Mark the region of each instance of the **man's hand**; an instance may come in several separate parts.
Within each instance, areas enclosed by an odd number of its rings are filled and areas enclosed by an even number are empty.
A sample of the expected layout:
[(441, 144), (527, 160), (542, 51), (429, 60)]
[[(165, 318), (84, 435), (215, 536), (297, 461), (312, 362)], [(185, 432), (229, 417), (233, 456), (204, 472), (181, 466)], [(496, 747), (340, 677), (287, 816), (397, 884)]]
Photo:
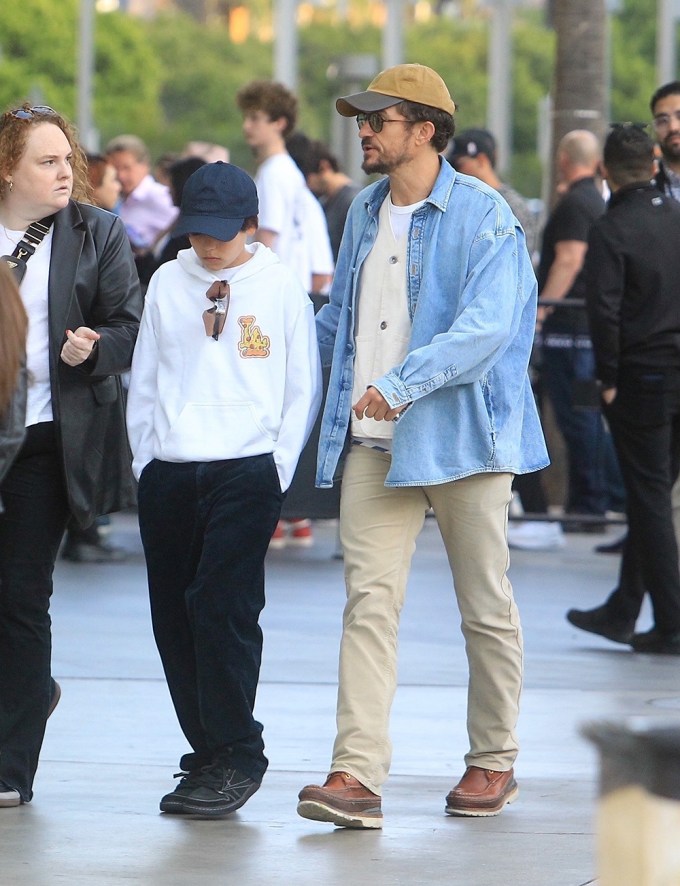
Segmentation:
[(611, 387), (602, 389), (601, 394), (602, 399), (605, 404), (609, 405), (613, 402), (616, 397), (617, 393), (617, 387)]
[(91, 355), (96, 343), (100, 338), (100, 334), (90, 328), (80, 326), (75, 331), (67, 330), (66, 333), (67, 339), (61, 351), (61, 359), (67, 364), (74, 367), (84, 363)]
[(388, 403), (379, 391), (373, 387), (369, 387), (366, 392), (352, 408), (357, 419), (360, 420), (365, 417), (372, 418), (377, 421), (392, 421), (405, 409), (408, 404), (404, 404), (395, 408), (391, 408)]

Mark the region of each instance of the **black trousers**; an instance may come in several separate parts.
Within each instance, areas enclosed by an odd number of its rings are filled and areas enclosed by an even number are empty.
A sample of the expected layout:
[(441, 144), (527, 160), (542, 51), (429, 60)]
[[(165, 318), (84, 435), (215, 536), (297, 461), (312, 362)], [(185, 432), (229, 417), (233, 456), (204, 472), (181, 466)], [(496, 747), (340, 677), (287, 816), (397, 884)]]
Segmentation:
[(257, 620), (264, 605), (264, 562), (271, 536), (279, 519), (283, 498), (273, 457), (269, 455), (205, 463), (170, 463), (154, 460), (141, 473), (138, 494), (139, 521), (147, 566), (153, 629), (175, 710), (181, 727), (194, 752), (183, 757), (180, 766), (188, 771), (219, 759), (259, 782), (267, 768), (261, 725), (253, 715), (262, 651), (262, 633)]
[(5, 510), (0, 516), (0, 780), (19, 792), (25, 802), (32, 798), (32, 788), (44, 734), (50, 695), (51, 655), (51, 625), (49, 610), (54, 565), (68, 517), (66, 491), (52, 422), (31, 426), (17, 459), (2, 483), (0, 494)]
[(624, 546), (618, 586), (606, 602), (613, 621), (634, 623), (639, 614), (645, 592), (650, 594), (656, 628), (665, 634), (680, 631), (680, 576), (678, 566), (678, 549), (672, 521), (671, 491), (680, 467), (680, 370), (629, 370), (622, 372), (615, 402), (605, 408), (627, 493), (628, 534)]

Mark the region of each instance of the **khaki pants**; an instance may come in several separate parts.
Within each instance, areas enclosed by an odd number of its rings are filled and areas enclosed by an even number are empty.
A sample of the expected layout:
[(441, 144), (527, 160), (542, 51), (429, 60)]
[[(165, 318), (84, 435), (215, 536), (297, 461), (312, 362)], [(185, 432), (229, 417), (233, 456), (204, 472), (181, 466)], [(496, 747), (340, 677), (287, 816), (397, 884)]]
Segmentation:
[(331, 771), (347, 771), (377, 794), (387, 777), (391, 760), (389, 716), (397, 681), (397, 633), (411, 561), (428, 506), (433, 507), (447, 552), (461, 616), (469, 667), (467, 724), (470, 746), (465, 763), (504, 772), (512, 767), (518, 750), (515, 732), (522, 678), (522, 638), (518, 613), (508, 578), (507, 512), (511, 494), (512, 474), (484, 473), (444, 484), (421, 487), (386, 488), (384, 484), (391, 456), (365, 447), (353, 446), (347, 458), (342, 481), (340, 531), (344, 554), (347, 595), (341, 643), (336, 737)]

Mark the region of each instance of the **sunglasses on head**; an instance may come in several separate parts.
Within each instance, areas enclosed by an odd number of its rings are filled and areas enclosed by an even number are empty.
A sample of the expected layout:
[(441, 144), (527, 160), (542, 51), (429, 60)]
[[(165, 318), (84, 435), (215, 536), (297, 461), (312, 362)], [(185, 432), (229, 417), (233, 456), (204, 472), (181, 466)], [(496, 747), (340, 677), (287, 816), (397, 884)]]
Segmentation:
[(40, 105), (32, 107), (23, 107), (9, 112), (11, 116), (17, 119), (28, 120), (35, 118), (37, 116), (57, 116), (57, 112), (51, 107), (44, 105)]

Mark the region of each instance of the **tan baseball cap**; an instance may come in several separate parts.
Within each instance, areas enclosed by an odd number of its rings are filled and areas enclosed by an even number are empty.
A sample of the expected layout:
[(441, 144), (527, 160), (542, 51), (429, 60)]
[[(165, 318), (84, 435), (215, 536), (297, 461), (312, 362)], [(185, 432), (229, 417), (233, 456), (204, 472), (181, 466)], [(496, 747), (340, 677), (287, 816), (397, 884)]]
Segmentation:
[(455, 111), (455, 105), (443, 80), (435, 71), (426, 66), (418, 64), (401, 64), (387, 69), (378, 74), (369, 85), (366, 91), (336, 99), (336, 109), (342, 116), (351, 117), (361, 112), (369, 113), (387, 108), (405, 100), (427, 105), (453, 115)]

